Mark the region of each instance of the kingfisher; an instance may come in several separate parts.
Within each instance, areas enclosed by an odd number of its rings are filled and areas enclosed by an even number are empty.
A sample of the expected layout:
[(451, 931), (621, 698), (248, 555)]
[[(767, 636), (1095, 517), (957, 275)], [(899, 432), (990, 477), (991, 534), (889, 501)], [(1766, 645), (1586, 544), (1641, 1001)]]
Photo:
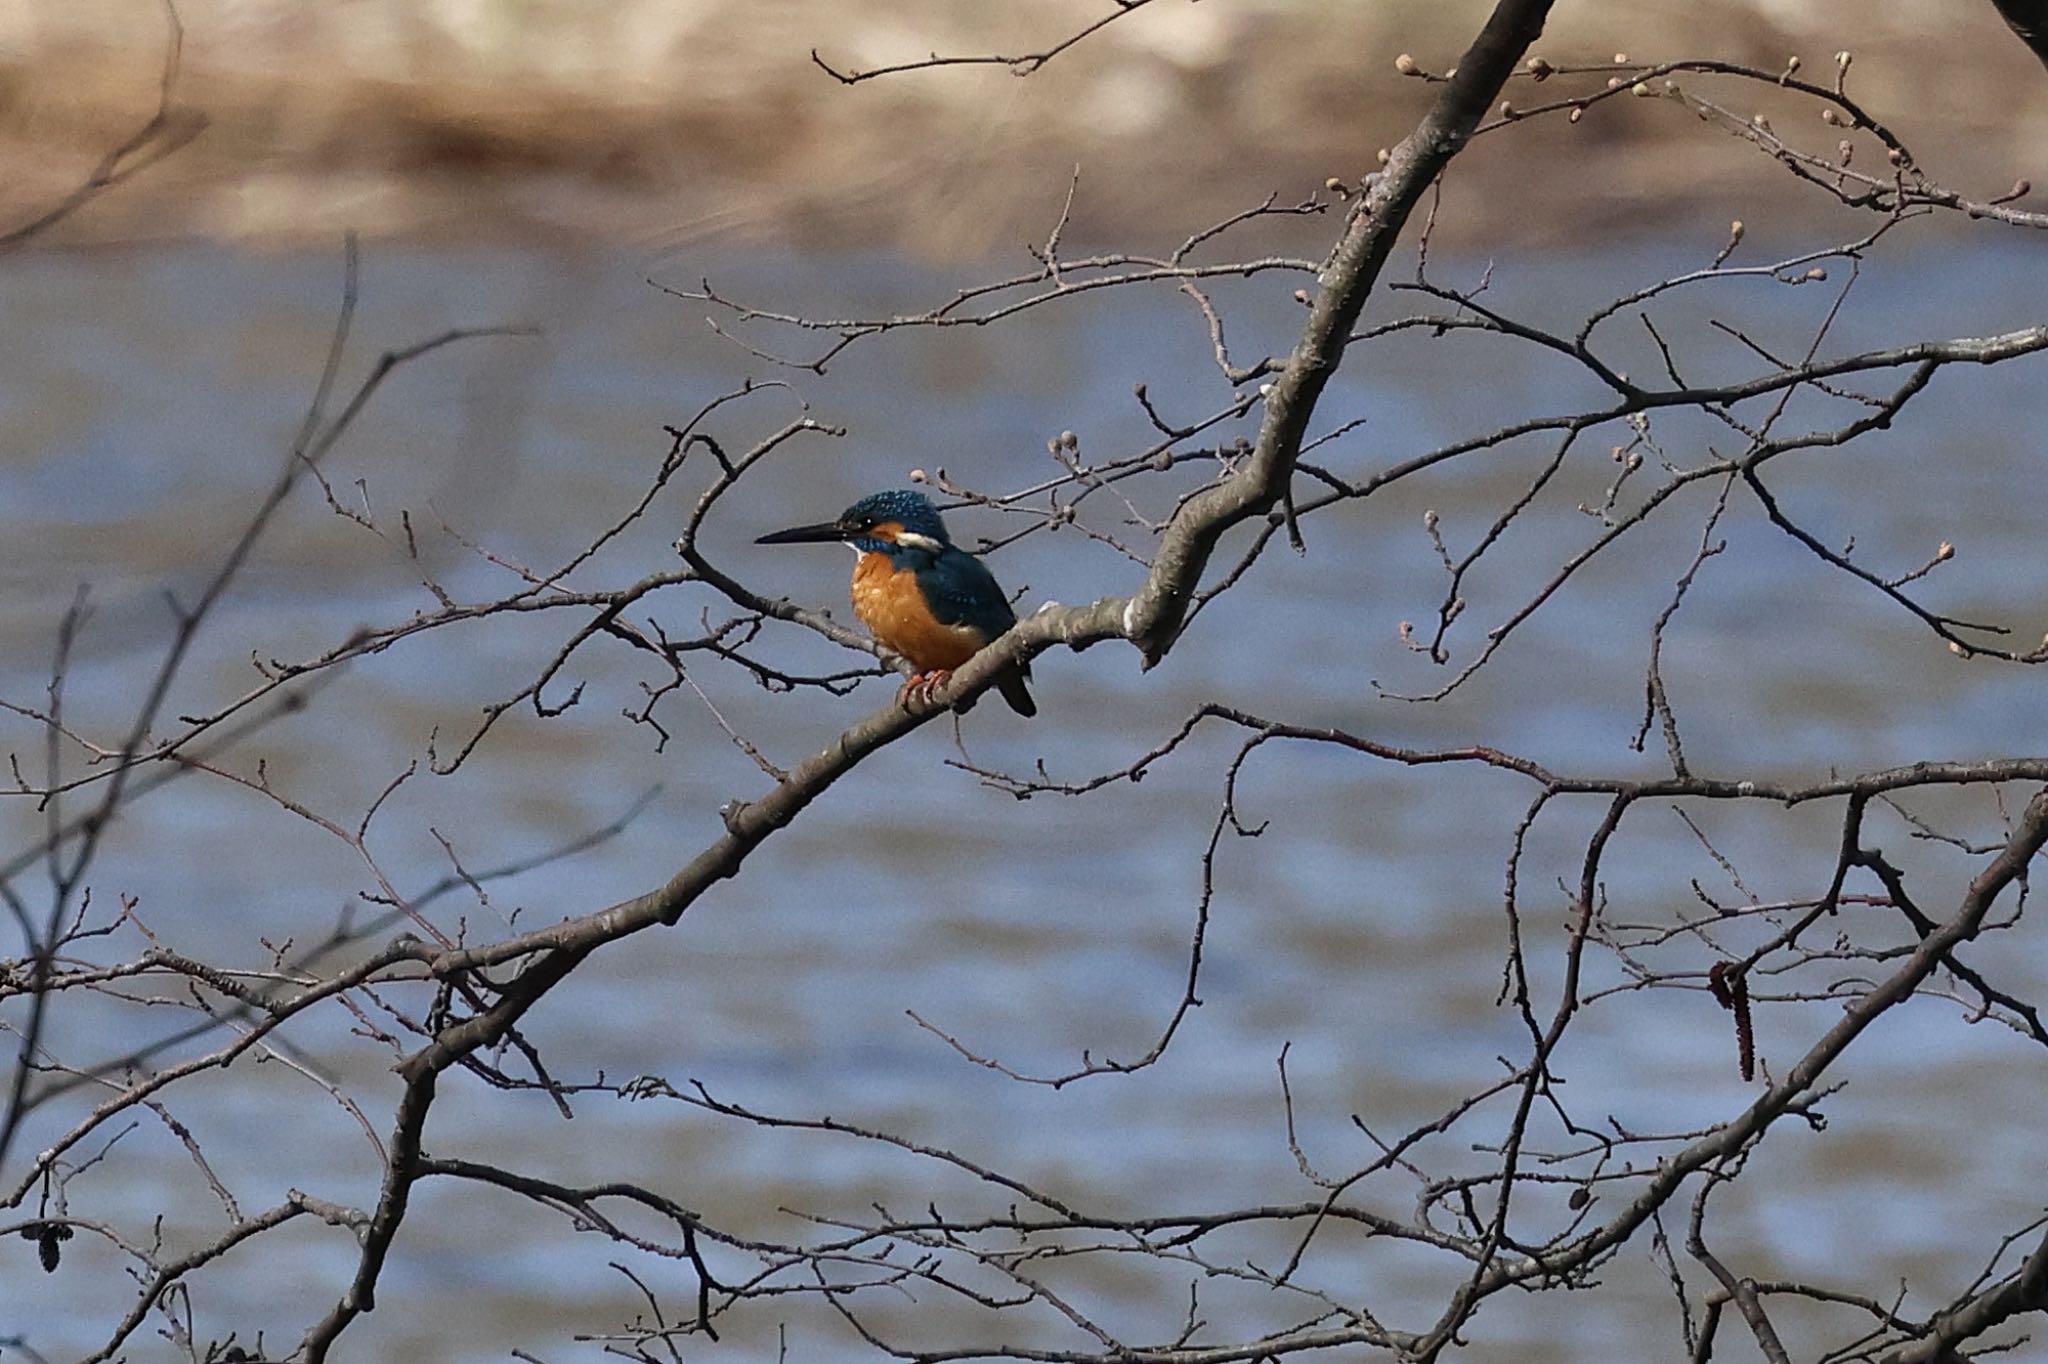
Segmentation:
[[(924, 494), (910, 489), (875, 493), (851, 505), (835, 521), (791, 528), (759, 537), (759, 545), (843, 541), (857, 553), (850, 592), (855, 613), (880, 643), (909, 661), (919, 672), (904, 684), (899, 702), (944, 685), (953, 671), (1016, 624), (1015, 614), (995, 579), (979, 559), (953, 545), (940, 514)], [(1033, 716), (1037, 709), (1026, 685), (1029, 666), (1021, 664), (1000, 674), (995, 685), (1009, 706), (1021, 716)]]

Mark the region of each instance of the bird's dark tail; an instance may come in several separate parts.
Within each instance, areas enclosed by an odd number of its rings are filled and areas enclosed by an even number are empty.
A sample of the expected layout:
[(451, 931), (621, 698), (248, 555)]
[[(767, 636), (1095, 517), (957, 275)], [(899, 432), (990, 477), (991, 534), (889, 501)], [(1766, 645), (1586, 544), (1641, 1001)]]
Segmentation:
[(2040, 0), (1994, 0), (1994, 4), (2010, 27), (2044, 62), (2048, 64), (2048, 4)]
[(1025, 682), (1029, 675), (1029, 668), (1020, 668), (1002, 673), (997, 680), (997, 688), (1010, 707), (1021, 716), (1032, 717), (1037, 713), (1037, 708)]

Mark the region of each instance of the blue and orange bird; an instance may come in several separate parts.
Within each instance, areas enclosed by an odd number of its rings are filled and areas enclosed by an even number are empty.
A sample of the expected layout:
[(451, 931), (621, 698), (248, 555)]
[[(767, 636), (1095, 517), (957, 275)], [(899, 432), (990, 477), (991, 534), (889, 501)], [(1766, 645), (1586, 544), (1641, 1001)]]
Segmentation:
[[(952, 671), (1016, 624), (1015, 612), (982, 561), (953, 545), (939, 512), (921, 492), (903, 490), (877, 493), (856, 502), (832, 522), (796, 527), (760, 537), (757, 544), (845, 542), (857, 553), (850, 594), (856, 614), (880, 643), (909, 661), (919, 672), (906, 683), (901, 698), (942, 685)], [(999, 675), (996, 686), (1012, 709), (1027, 718), (1037, 711), (1026, 685), (1029, 667), (1020, 665)]]

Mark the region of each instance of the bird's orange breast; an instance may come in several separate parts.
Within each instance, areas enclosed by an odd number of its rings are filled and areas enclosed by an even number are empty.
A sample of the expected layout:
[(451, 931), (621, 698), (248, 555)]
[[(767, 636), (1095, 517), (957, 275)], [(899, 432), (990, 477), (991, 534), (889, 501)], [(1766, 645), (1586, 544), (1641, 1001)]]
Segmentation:
[(887, 554), (872, 552), (861, 554), (853, 574), (852, 601), (856, 614), (882, 644), (909, 660), (919, 670), (951, 670), (966, 662), (986, 641), (981, 632), (969, 626), (944, 624), (935, 618), (918, 586), (915, 570), (898, 568)]

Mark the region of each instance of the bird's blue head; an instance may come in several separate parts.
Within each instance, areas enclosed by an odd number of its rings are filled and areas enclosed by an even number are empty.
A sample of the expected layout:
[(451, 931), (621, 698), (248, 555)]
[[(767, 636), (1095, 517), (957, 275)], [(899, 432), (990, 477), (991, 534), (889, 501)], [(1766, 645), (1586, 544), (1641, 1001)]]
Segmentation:
[(761, 537), (756, 543), (786, 543), (841, 540), (864, 552), (935, 551), (952, 544), (940, 514), (923, 493), (912, 490), (893, 490), (873, 494), (854, 503), (833, 522), (793, 528)]
[(924, 494), (913, 490), (890, 490), (870, 495), (853, 504), (839, 517), (839, 525), (853, 534), (848, 537), (858, 548), (871, 551), (905, 543), (922, 549), (917, 540), (936, 541), (940, 547), (951, 543), (941, 515)]

